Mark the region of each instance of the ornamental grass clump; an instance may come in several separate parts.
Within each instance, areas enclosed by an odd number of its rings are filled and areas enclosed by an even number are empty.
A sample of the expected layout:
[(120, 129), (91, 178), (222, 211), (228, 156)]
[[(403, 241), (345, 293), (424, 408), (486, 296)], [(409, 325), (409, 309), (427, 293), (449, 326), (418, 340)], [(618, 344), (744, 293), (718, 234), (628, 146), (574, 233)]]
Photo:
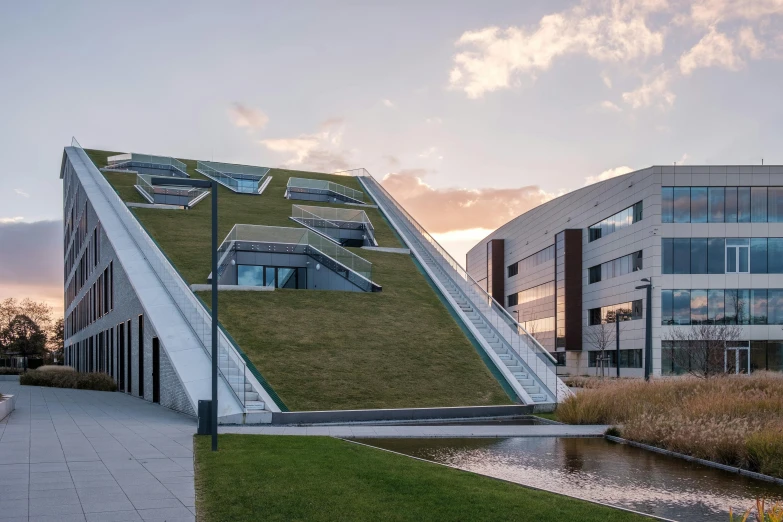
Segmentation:
[(67, 388), (103, 391), (114, 391), (118, 388), (116, 382), (110, 375), (95, 372), (85, 373), (66, 371), (50, 371), (32, 370), (27, 372), (20, 377), (20, 385)]
[(783, 477), (783, 374), (759, 372), (752, 375), (727, 376), (703, 379), (689, 377), (643, 381), (604, 381), (569, 398), (557, 408), (557, 420), (573, 424), (610, 424), (618, 427), (622, 437), (688, 455), (776, 476)]

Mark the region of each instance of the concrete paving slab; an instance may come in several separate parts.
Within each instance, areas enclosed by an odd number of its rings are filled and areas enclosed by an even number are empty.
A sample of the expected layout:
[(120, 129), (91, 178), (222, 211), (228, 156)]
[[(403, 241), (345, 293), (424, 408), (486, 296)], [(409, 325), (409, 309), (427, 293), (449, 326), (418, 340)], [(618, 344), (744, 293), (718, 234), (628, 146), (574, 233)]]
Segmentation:
[(16, 381), (2, 381), (0, 385), (0, 393), (17, 395), (16, 410), (0, 423), (0, 521), (97, 521), (116, 522), (150, 520), (196, 520), (192, 509), (194, 501), (192, 437), (197, 426), (194, 419), (121, 393), (20, 386)]

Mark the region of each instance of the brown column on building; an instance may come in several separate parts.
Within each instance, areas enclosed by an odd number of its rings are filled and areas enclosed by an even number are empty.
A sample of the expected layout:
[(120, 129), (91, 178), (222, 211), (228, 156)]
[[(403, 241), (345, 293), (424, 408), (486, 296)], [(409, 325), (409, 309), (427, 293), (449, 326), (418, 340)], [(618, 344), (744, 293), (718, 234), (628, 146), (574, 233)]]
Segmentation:
[(582, 265), (582, 229), (566, 229), (565, 234), (565, 299), (565, 337), (567, 350), (582, 350), (582, 335), (583, 331), (582, 324), (582, 286), (583, 282)]
[(504, 239), (494, 239), (487, 242), (487, 290), (493, 298), (501, 304), (505, 303), (505, 295), (504, 282), (505, 278), (504, 243)]

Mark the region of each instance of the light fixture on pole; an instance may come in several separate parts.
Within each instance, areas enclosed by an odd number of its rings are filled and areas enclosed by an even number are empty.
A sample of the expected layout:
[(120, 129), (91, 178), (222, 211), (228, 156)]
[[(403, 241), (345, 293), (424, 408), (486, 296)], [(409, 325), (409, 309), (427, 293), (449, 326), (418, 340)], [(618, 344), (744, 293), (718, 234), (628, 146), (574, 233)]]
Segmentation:
[(652, 371), (652, 289), (653, 285), (652, 280), (652, 276), (648, 278), (642, 278), (641, 281), (648, 283), (634, 288), (639, 289), (646, 289), (647, 293), (646, 298), (646, 324), (645, 347), (645, 355), (644, 372), (645, 380), (649, 382)]
[(218, 378), (218, 286), (217, 263), (217, 238), (218, 222), (217, 183), (213, 181), (186, 178), (152, 177), (149, 182), (154, 186), (190, 186), (198, 188), (207, 188), (211, 190), (212, 212), (211, 243), (212, 291), (211, 316), (212, 320), (211, 329), (211, 373), (212, 395), (210, 409), (210, 423), (212, 442), (212, 451), (217, 451), (218, 447), (217, 430)]

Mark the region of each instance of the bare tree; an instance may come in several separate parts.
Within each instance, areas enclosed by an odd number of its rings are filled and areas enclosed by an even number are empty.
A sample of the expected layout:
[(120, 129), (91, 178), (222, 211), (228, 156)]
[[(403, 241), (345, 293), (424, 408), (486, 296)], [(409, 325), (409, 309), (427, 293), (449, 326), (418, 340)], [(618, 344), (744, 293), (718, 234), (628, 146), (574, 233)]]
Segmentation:
[(739, 339), (742, 333), (741, 325), (734, 324), (700, 324), (691, 326), (673, 328), (670, 332), (664, 335), (664, 340), (672, 341), (672, 358), (675, 364), (690, 374), (705, 379), (726, 373), (725, 357), (727, 345)]
[(600, 324), (587, 327), (584, 333), (584, 340), (598, 350), (599, 354), (601, 378), (604, 376), (604, 365), (607, 355), (606, 350), (615, 344), (615, 325), (603, 320)]

